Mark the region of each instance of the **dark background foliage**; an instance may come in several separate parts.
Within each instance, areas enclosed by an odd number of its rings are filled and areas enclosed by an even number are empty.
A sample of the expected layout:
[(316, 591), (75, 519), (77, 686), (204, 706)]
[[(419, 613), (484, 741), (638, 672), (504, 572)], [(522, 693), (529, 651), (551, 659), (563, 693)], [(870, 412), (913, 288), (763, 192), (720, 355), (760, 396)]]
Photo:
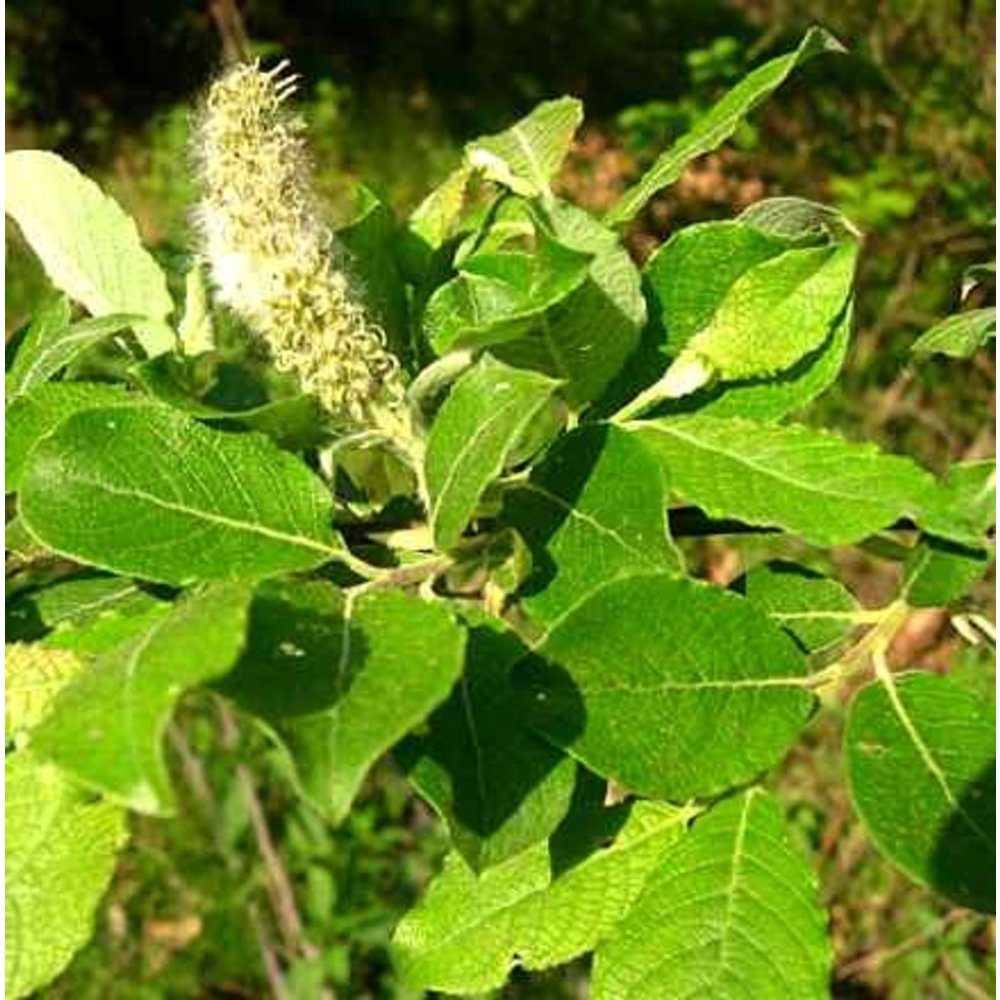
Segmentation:
[[(466, 139), (505, 125), (545, 97), (571, 92), (585, 100), (588, 118), (558, 183), (562, 192), (598, 212), (729, 85), (760, 59), (793, 45), (809, 23), (821, 22), (845, 41), (849, 56), (812, 61), (722, 149), (691, 166), (679, 183), (652, 202), (628, 237), (639, 259), (677, 227), (700, 219), (728, 217), (762, 196), (790, 193), (836, 204), (865, 231), (855, 343), (841, 384), (811, 408), (805, 419), (912, 453), (940, 471), (952, 460), (993, 454), (994, 357), (910, 364), (907, 345), (957, 304), (963, 268), (994, 256), (994, 4), (976, 0), (528, 0), (227, 0), (146, 2), (7, 0), (7, 145), (53, 147), (83, 166), (122, 201), (175, 279), (185, 260), (187, 210), (196, 192), (184, 165), (190, 106), (225, 58), (242, 51), (269, 61), (288, 57), (302, 76), (300, 99), (311, 128), (319, 180), (333, 219), (348, 219), (357, 182), (363, 177), (404, 213), (452, 167)], [(45, 995), (67, 997), (266, 996), (261, 935), (290, 962), (292, 996), (401, 996), (385, 954), (390, 929), (438, 864), (444, 838), (389, 762), (378, 770), (347, 824), (333, 831), (296, 806), (280, 766), (260, 739), (245, 733), (242, 758), (252, 761), (253, 798), (233, 775), (236, 750), (218, 750), (218, 721), (210, 704), (193, 699), (171, 741), (187, 804), (180, 819), (161, 824), (139, 819), (93, 943)], [(837, 996), (902, 998), (993, 995), (994, 924), (934, 900), (878, 861), (850, 812), (839, 771), (836, 725), (816, 729), (787, 763), (778, 786), (820, 873), (835, 935)], [(960, 649), (942, 613), (917, 615), (894, 649), (896, 662), (975, 675), (989, 672), (983, 655)], [(6, 329), (16, 330), (37, 302), (46, 280), (8, 229)], [(283, 941), (254, 801), (260, 802), (305, 929), (297, 941)], [(581, 970), (513, 981), (506, 996), (581, 996)], [(863, 601), (878, 602), (893, 585), (857, 555), (840, 568)], [(739, 555), (717, 546), (701, 554), (707, 576), (731, 578)]]

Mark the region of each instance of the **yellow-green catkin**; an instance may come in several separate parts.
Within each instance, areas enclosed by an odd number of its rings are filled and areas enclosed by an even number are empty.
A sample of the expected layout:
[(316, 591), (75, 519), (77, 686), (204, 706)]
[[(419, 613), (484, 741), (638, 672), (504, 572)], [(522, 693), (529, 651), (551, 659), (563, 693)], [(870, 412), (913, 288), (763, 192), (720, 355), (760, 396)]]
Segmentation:
[(408, 431), (398, 361), (386, 348), (383, 332), (371, 322), (352, 288), (343, 251), (321, 217), (313, 190), (304, 122), (285, 106), (295, 87), (295, 77), (285, 74), (286, 63), (266, 72), (249, 62), (228, 70), (211, 86), (194, 132), (193, 150), (204, 193), (194, 217), (218, 297), (266, 341), (278, 369), (295, 374), (303, 390), (315, 394), (329, 411), (354, 427), (379, 429), (395, 437)]

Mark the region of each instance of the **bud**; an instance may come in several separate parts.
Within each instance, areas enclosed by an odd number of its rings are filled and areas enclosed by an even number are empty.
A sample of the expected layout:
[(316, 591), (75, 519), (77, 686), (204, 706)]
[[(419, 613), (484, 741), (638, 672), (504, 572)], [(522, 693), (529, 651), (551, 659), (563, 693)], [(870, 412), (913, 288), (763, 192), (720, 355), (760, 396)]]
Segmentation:
[(295, 375), (304, 391), (314, 393), (328, 410), (355, 425), (398, 428), (403, 390), (396, 358), (386, 349), (383, 332), (369, 321), (351, 285), (345, 266), (346, 254), (322, 220), (313, 190), (303, 121), (284, 106), (295, 89), (295, 77), (285, 74), (286, 62), (265, 73), (256, 62), (233, 67), (211, 86), (193, 136), (193, 151), (204, 194), (195, 212), (195, 223), (218, 297), (267, 342), (277, 368)]

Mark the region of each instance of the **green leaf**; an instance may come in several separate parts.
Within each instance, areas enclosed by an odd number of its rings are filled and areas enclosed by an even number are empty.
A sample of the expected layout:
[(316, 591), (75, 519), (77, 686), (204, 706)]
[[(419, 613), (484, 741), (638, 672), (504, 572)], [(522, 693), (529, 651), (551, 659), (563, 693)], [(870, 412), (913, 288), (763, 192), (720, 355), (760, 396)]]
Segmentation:
[(439, 288), (428, 302), (423, 321), (425, 331), (435, 351), (440, 355), (454, 349), (487, 347), (520, 337), (541, 323), (549, 310), (582, 284), (593, 255), (574, 250), (545, 235), (543, 230), (539, 233), (536, 253), (506, 252), (479, 254), (465, 259), (458, 276)]
[(659, 157), (638, 183), (624, 193), (621, 199), (607, 215), (606, 222), (613, 226), (631, 221), (655, 193), (677, 180), (692, 160), (714, 149), (730, 137), (747, 114), (770, 96), (795, 68), (821, 52), (843, 52), (843, 46), (823, 29), (811, 28), (796, 50), (771, 60), (750, 73), (717, 102), (692, 128)]
[(857, 239), (861, 237), (860, 231), (838, 210), (833, 207), (798, 197), (775, 197), (756, 202), (743, 211), (738, 218), (740, 222), (746, 223), (774, 236), (788, 240), (803, 241), (828, 239), (838, 241), (847, 237)]
[(10, 395), (15, 398), (48, 381), (81, 354), (111, 335), (133, 327), (141, 327), (142, 316), (114, 314), (85, 320), (58, 329), (54, 326), (31, 327), (27, 336), (18, 353), (9, 375)]
[(558, 383), (534, 372), (516, 369), (485, 356), (458, 380), (434, 421), (427, 445), (425, 470), (430, 499), (429, 518), (436, 544), (443, 550), (454, 546), (474, 513), (483, 491), (502, 472), (506, 457), (541, 409), (548, 403)]
[(86, 576), (64, 580), (33, 593), (31, 599), (41, 621), (48, 629), (66, 626), (81, 627), (108, 613), (128, 615), (142, 614), (163, 602), (144, 590), (132, 579), (114, 576)]
[(358, 189), (358, 212), (353, 221), (336, 233), (336, 237), (350, 252), (349, 269), (360, 281), (366, 307), (386, 334), (388, 346), (399, 356), (405, 358), (410, 352), (406, 287), (394, 257), (393, 244), (396, 228), (392, 213), (369, 188), (361, 184)]
[(299, 462), (261, 435), (214, 432), (178, 413), (159, 406), (130, 406), (88, 410), (71, 416), (32, 450), (22, 477), (19, 511), (28, 529), (54, 552), (122, 574), (179, 585), (196, 579), (257, 578), (288, 571), (312, 569), (341, 553), (329, 523), (332, 501), (323, 483)]
[(16, 643), (4, 646), (5, 712), (5, 742), (10, 743), (16, 734), (30, 730), (41, 721), (55, 696), (84, 666), (83, 660), (71, 651), (47, 648), (39, 643)]
[(142, 398), (129, 393), (120, 385), (78, 382), (61, 382), (41, 385), (9, 402), (5, 412), (5, 486), (6, 492), (18, 492), (28, 455), (38, 441), (52, 432), (71, 415), (80, 411), (118, 405), (144, 402)]
[(583, 118), (582, 104), (574, 98), (564, 97), (540, 103), (526, 116), (503, 132), (478, 138), (466, 146), (465, 157), (469, 166), (482, 172), (487, 178), (503, 185), (522, 196), (531, 197), (548, 193), (550, 179), (559, 167)]
[(772, 562), (755, 568), (746, 574), (743, 583), (744, 595), (773, 621), (792, 635), (805, 652), (814, 653), (822, 651), (845, 637), (856, 626), (852, 616), (858, 609), (854, 598), (839, 582), (792, 563)]
[(824, 1000), (828, 997), (831, 956), (816, 880), (806, 859), (789, 843), (781, 811), (775, 801), (756, 789), (721, 803), (696, 821), (690, 833), (667, 852), (662, 863), (651, 875), (639, 900), (596, 950), (592, 987), (593, 1000), (670, 999), (699, 995), (719, 1000)]
[(625, 809), (601, 810), (605, 824), (629, 815), (609, 847), (597, 846), (573, 866), (558, 866), (557, 834), (550, 843), (538, 845), (477, 877), (454, 852), (420, 904), (402, 920), (393, 939), (393, 956), (402, 980), (413, 988), (467, 994), (500, 987), (515, 965), (531, 971), (561, 964), (592, 949), (628, 911), (651, 870), (682, 833), (691, 813), (682, 809), (638, 801)]
[(211, 304), (200, 262), (194, 261), (185, 275), (185, 308), (178, 327), (178, 335), (183, 353), (191, 358), (214, 349), (216, 341), (211, 312)]
[(127, 837), (123, 810), (104, 801), (88, 801), (54, 768), (38, 761), (30, 751), (20, 751), (5, 757), (5, 909), (6, 913), (5, 994), (14, 999), (33, 993), (56, 977), (91, 936), (94, 929), (94, 912), (114, 872), (115, 858)]
[(992, 913), (995, 905), (995, 709), (992, 704), (940, 675), (914, 673), (897, 676), (888, 675), (859, 691), (851, 706), (844, 740), (850, 793), (865, 826), (879, 850), (897, 867), (960, 905)]
[(426, 197), (410, 216), (409, 228), (419, 242), (431, 250), (437, 249), (450, 237), (464, 205), (466, 190), (473, 171), (464, 163), (449, 174), (447, 178)]
[(526, 722), (595, 771), (637, 794), (674, 801), (712, 795), (749, 780), (779, 759), (811, 713), (815, 701), (807, 688), (806, 662), (791, 638), (742, 597), (703, 584), (662, 575), (633, 576), (607, 584), (570, 609), (535, 647), (537, 655), (523, 660), (512, 673)]
[[(748, 268), (729, 288), (707, 325), (692, 337), (664, 377), (664, 391), (667, 396), (684, 396), (714, 377), (729, 381), (768, 377), (789, 368), (822, 346), (847, 306), (857, 255), (857, 245), (851, 241), (839, 245), (791, 250)], [(687, 373), (698, 371), (698, 379)]]
[(650, 322), (658, 334), (661, 351), (671, 357), (676, 357), (694, 336), (709, 325), (728, 292), (737, 280), (752, 268), (789, 250), (789, 242), (741, 221), (730, 220), (708, 222), (685, 227), (677, 232), (650, 257), (642, 272), (651, 297)]
[(962, 598), (974, 584), (984, 576), (990, 562), (990, 557), (985, 551), (966, 547), (931, 537), (925, 537), (905, 563), (903, 597), (911, 607), (939, 607), (951, 604)]
[(853, 543), (882, 529), (904, 515), (917, 516), (934, 496), (938, 483), (908, 458), (881, 453), (872, 445), (851, 443), (830, 433), (803, 426), (776, 426), (740, 419), (696, 415), (627, 424), (665, 465), (670, 483), (678, 493), (713, 517), (735, 517), (753, 525), (776, 526), (795, 533), (814, 544), (825, 546)]
[(622, 576), (653, 572), (683, 573), (682, 561), (669, 536), (665, 485), (658, 463), (634, 437), (609, 425), (588, 425), (560, 438), (526, 482), (504, 493), (503, 521), (518, 530), (533, 552), (533, 571), (518, 594), (523, 607), (539, 624), (550, 624), (597, 587)]
[(157, 401), (203, 421), (229, 428), (246, 428), (266, 434), (285, 449), (297, 451), (330, 441), (331, 433), (328, 417), (316, 397), (304, 394), (274, 400), (248, 409), (236, 410), (225, 409), (197, 398), (190, 383), (189, 371), (184, 361), (173, 354), (165, 354), (132, 367), (131, 373), (142, 388)]
[(60, 335), (72, 323), (72, 308), (68, 299), (62, 293), (46, 298), (36, 310), (21, 341), (17, 346), (13, 362), (8, 361), (8, 369), (6, 377), (6, 391), (9, 398), (18, 391), (18, 373), (23, 371), (37, 352), (38, 346), (49, 342)]
[(639, 273), (617, 236), (582, 209), (563, 201), (555, 201), (545, 208), (541, 223), (550, 226), (555, 239), (574, 250), (594, 255), (587, 278), (580, 287), (547, 314), (542, 328), (517, 341), (497, 346), (494, 351), (501, 359), (518, 366), (533, 368), (564, 380), (567, 401), (579, 408), (597, 398), (620, 370), (639, 343), (641, 329), (646, 324), (646, 307)]
[(50, 713), (32, 735), (32, 749), (86, 783), (136, 811), (164, 815), (174, 812), (174, 799), (162, 747), (163, 737), (178, 697), (186, 690), (230, 669), (243, 645), (250, 594), (243, 584), (220, 584), (181, 600), (169, 614), (160, 615), (148, 628), (100, 656), (59, 693)]
[(464, 672), (450, 698), (429, 717), (427, 730), (405, 740), (396, 753), (418, 791), (430, 802), (447, 823), (453, 844), (475, 872), (504, 862), (539, 841), (547, 838), (565, 817), (572, 799), (576, 770), (576, 763), (521, 726), (509, 679), (509, 668), (524, 654), (525, 648), (516, 636), (485, 616), (470, 629)]
[(996, 467), (995, 458), (954, 464), (942, 482), (936, 495), (922, 512), (921, 525), (926, 531), (980, 548), (985, 544), (987, 531), (996, 523)]
[(5, 210), (18, 224), (53, 284), (87, 309), (96, 318), (112, 314), (136, 314), (149, 318), (135, 331), (147, 352), (153, 356), (173, 347), (174, 336), (164, 322), (174, 307), (163, 274), (153, 258), (141, 245), (134, 221), (90, 180), (56, 154), (37, 150), (21, 150), (5, 154)]
[(246, 649), (235, 670), (217, 685), (221, 691), (270, 723), (292, 756), (304, 795), (337, 820), (342, 820), (371, 765), (421, 721), (447, 697), (462, 668), (466, 634), (443, 605), (426, 603), (392, 590), (346, 599), (331, 585), (317, 582), (308, 584), (263, 584), (253, 604)]
[(996, 308), (991, 308), (969, 310), (950, 316), (920, 336), (911, 347), (911, 351), (918, 356), (940, 354), (954, 358), (969, 358), (996, 336)]

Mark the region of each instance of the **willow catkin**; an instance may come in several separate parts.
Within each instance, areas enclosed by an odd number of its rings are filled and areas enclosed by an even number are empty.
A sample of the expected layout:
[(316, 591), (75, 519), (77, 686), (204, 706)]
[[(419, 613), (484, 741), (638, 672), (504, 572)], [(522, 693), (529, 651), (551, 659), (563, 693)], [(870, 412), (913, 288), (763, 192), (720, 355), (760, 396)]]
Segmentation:
[(304, 391), (314, 393), (328, 411), (357, 426), (390, 429), (399, 427), (403, 389), (396, 359), (386, 348), (382, 331), (370, 322), (352, 289), (344, 264), (345, 254), (320, 216), (313, 191), (304, 122), (284, 105), (295, 88), (295, 78), (285, 74), (285, 63), (265, 73), (256, 63), (236, 65), (212, 84), (194, 132), (193, 149), (203, 193), (194, 216), (217, 295), (267, 343), (277, 368), (295, 375)]

